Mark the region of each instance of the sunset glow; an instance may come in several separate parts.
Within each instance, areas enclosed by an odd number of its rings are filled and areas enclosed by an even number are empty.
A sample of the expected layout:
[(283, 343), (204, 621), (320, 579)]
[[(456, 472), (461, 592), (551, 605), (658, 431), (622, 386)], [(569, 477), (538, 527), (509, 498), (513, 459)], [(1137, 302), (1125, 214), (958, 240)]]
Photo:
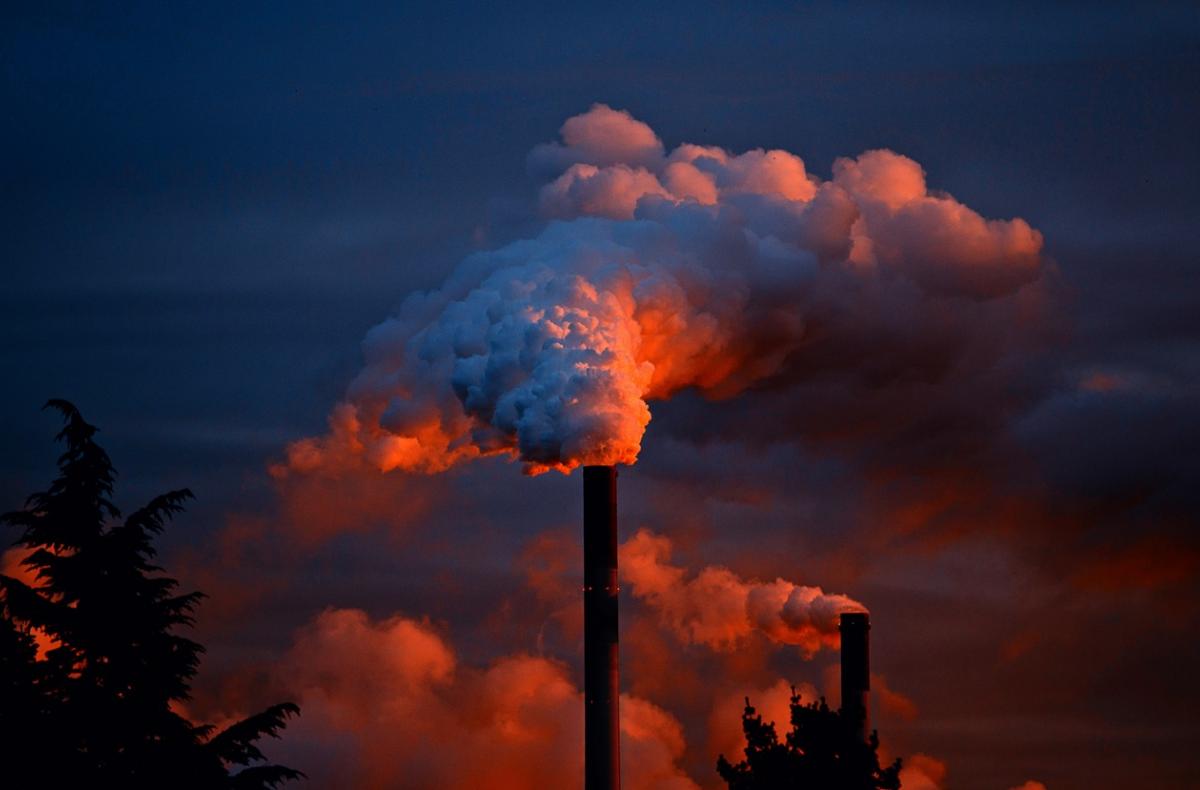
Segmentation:
[(0, 42), (6, 127), (0, 479), (0, 787), (18, 789), (319, 790), (1114, 790), (1200, 788), (1192, 746), (1200, 735), (1200, 277), (1200, 16), (1194, 3), (1015, 4), (385, 4), (341, 5), (54, 4), (5, 9)]

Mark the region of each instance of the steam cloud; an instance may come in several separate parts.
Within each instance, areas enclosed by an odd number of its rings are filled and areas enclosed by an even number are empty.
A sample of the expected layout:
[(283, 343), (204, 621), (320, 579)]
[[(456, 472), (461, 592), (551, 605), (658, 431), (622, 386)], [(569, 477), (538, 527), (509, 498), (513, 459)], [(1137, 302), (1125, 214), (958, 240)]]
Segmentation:
[(947, 773), (946, 765), (942, 761), (928, 755), (917, 753), (905, 759), (900, 775), (901, 787), (905, 790), (942, 790)]
[(620, 547), (619, 565), (622, 579), (630, 584), (633, 596), (646, 601), (658, 613), (660, 618), (683, 643), (703, 644), (718, 650), (733, 649), (740, 641), (757, 630), (776, 642), (798, 646), (809, 658), (823, 646), (836, 647), (839, 643), (838, 619), (842, 612), (866, 612), (865, 606), (843, 595), (825, 593), (818, 587), (801, 586), (782, 579), (767, 583), (745, 580), (723, 567), (709, 565), (689, 580), (684, 568), (670, 564), (671, 544), (668, 538), (642, 530)]
[[(327, 609), (297, 633), (293, 647), (271, 672), (284, 691), (300, 701), (305, 713), (290, 729), (280, 748), (291, 764), (303, 767), (316, 785), (373, 788), (492, 788), (499, 790), (539, 787), (574, 788), (582, 787), (583, 733), (580, 693), (564, 664), (546, 658), (520, 654), (501, 657), (486, 668), (464, 665), (447, 639), (427, 621), (398, 616), (377, 620), (356, 609)], [(678, 764), (686, 746), (681, 724), (669, 713), (644, 699), (623, 694), (621, 701), (622, 745), (628, 756), (626, 782), (633, 790), (699, 790)]]
[(881, 286), (906, 292), (918, 312), (949, 302), (980, 303), (1011, 296), (1042, 273), (1041, 235), (1022, 220), (987, 220), (946, 194), (928, 191), (923, 170), (914, 160), (881, 149), (834, 161), (830, 181), (811, 175), (800, 158), (786, 151), (754, 149), (737, 155), (718, 147), (683, 144), (668, 153), (653, 129), (628, 114), (599, 104), (563, 124), (560, 141), (537, 146), (529, 156), (530, 171), (545, 179), (538, 205), (550, 222), (538, 236), (466, 258), (439, 289), (409, 296), (396, 315), (371, 330), (364, 343), (366, 363), (331, 416), (329, 434), (293, 443), (279, 472), (341, 469), (365, 462), (381, 470), (436, 472), (475, 457), (500, 454), (521, 460), (529, 474), (591, 464), (634, 463), (651, 414), (647, 403), (692, 387), (713, 398), (726, 398), (789, 370), (790, 358), (804, 344), (837, 342), (806, 331), (809, 314), (866, 310)]

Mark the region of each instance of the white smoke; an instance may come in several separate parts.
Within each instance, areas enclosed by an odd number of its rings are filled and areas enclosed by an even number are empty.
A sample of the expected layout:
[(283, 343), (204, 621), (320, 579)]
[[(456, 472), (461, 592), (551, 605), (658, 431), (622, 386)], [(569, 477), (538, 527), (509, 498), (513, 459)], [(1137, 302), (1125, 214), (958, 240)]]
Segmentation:
[(367, 363), (330, 419), (330, 434), (291, 445), (287, 466), (296, 471), (336, 468), (366, 462), (380, 469), (435, 472), (480, 455), (502, 454), (522, 460), (528, 472), (635, 461), (650, 417), (649, 403), (689, 387), (722, 398), (785, 371), (791, 354), (808, 341), (805, 317), (816, 303), (846, 310), (858, 293), (888, 282), (919, 300), (992, 300), (1008, 296), (1039, 276), (1041, 237), (1022, 220), (988, 221), (947, 195), (929, 193), (919, 164), (883, 149), (833, 163), (833, 179), (826, 182), (808, 173), (801, 158), (782, 150), (730, 153), (720, 148), (685, 144), (668, 153), (651, 128), (622, 112), (598, 105), (563, 124), (562, 142), (539, 145), (530, 155), (530, 169), (546, 177), (539, 204), (550, 221), (538, 236), (467, 258), (441, 288), (409, 297), (396, 315), (373, 329), (363, 343)]
[(774, 642), (798, 646), (805, 655), (812, 656), (822, 647), (836, 647), (839, 643), (839, 616), (845, 612), (866, 612), (863, 605), (844, 595), (825, 593), (821, 588), (796, 584), (783, 579), (766, 582), (744, 579), (725, 567), (708, 566), (692, 576), (684, 568), (670, 563), (671, 544), (669, 539), (642, 529), (621, 546), (619, 566), (622, 580), (628, 583), (634, 597), (646, 601), (663, 623), (684, 643), (706, 645), (717, 650), (731, 650), (752, 633), (762, 633)]

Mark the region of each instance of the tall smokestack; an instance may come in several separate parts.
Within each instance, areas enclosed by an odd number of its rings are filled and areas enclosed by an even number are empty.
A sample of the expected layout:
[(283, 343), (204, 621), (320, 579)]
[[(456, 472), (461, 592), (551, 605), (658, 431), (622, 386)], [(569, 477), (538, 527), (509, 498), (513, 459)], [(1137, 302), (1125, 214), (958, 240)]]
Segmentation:
[(842, 713), (852, 724), (858, 737), (865, 741), (870, 730), (869, 705), (870, 676), (869, 671), (869, 615), (864, 612), (841, 613), (839, 624), (841, 647), (841, 681)]
[(585, 746), (585, 790), (620, 790), (619, 723), (617, 509), (617, 469), (613, 466), (585, 466), (583, 470), (584, 490), (584, 644)]

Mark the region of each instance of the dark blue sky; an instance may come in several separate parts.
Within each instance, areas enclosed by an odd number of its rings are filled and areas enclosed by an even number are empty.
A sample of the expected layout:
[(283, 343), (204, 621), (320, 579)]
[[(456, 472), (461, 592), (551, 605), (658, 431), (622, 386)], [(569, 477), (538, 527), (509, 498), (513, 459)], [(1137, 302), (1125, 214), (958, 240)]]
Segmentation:
[[(1038, 366), (1036, 403), (1013, 421), (1045, 478), (1069, 493), (1152, 488), (1158, 513), (1185, 514), (1169, 534), (1194, 542), (1200, 393), (1200, 13), (1194, 3), (864, 4), (694, 2), (687, 4), (357, 4), (34, 4), (0, 16), (1, 239), (0, 364), (7, 374), (0, 392), (0, 495), (12, 507), (49, 476), (55, 420), (37, 410), (48, 397), (71, 398), (98, 425), (122, 474), (127, 505), (162, 488), (189, 485), (201, 495), (189, 527), (169, 540), (200, 547), (231, 511), (271, 506), (272, 488), (263, 468), (291, 440), (316, 433), (361, 360), (358, 341), (413, 289), (434, 287), (465, 253), (528, 233), (537, 223), (525, 156), (568, 118), (598, 101), (627, 110), (653, 127), (669, 147), (688, 140), (741, 149), (785, 147), (826, 178), (833, 158), (885, 146), (920, 161), (931, 183), (989, 217), (1022, 217), (1042, 232), (1063, 284), (1063, 334)], [(1120, 402), (1077, 403), (1045, 382), (1111, 371), (1141, 384)], [(988, 762), (929, 726), (963, 784), (989, 773)], [(1136, 685), (1147, 666), (1134, 664), (1106, 679), (1128, 685), (1131, 701), (1158, 689)], [(574, 491), (542, 479), (539, 488), (569, 505)], [(1049, 787), (1060, 790), (1087, 771), (1067, 767)], [(1040, 742), (1012, 749), (1051, 766)]]
[(224, 9), (189, 4), (109, 6), (59, 4), (7, 18), (3, 40), (4, 129), (5, 353), (13, 384), (3, 393), (5, 414), (29, 410), (51, 392), (106, 404), (109, 429), (134, 420), (151, 433), (184, 417), (237, 445), (271, 442), (313, 425), (352, 367), (356, 341), (410, 288), (433, 286), (470, 245), (478, 225), (510, 226), (528, 213), (523, 155), (567, 117), (599, 100), (630, 109), (672, 143), (696, 139), (736, 149), (778, 146), (800, 153), (815, 172), (826, 173), (833, 157), (887, 146), (921, 161), (935, 183), (989, 216), (1023, 216), (1044, 233), (1080, 296), (1079, 310), (1090, 341), (1120, 330), (1118, 354), (1139, 354), (1129, 334), (1157, 330), (1156, 345), (1195, 338), (1186, 291), (1197, 244), (1197, 15), (1188, 5), (1141, 7), (925, 5), (912, 9), (776, 3), (751, 15), (735, 3), (656, 7), (452, 7), (436, 10), (401, 4), (333, 11), (321, 3)]

